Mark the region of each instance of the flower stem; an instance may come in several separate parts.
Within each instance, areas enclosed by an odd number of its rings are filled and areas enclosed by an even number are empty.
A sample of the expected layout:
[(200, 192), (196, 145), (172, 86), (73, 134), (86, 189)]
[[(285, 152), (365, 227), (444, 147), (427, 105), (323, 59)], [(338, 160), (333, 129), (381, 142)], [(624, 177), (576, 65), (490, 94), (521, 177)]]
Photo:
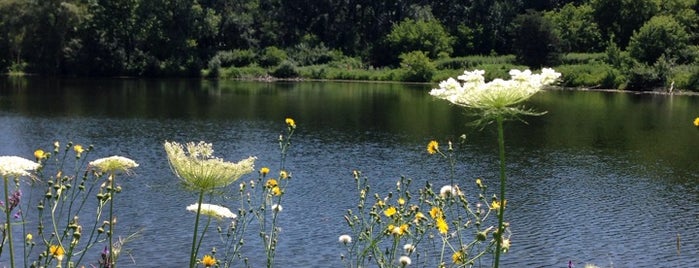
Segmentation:
[(4, 184), (5, 204), (6, 224), (5, 231), (7, 234), (8, 243), (9, 247), (10, 263), (10, 267), (15, 267), (14, 262), (14, 256), (13, 243), (11, 225), (10, 221), (11, 217), (11, 212), (9, 208), (9, 199), (8, 182), (8, 178), (5, 176), (3, 176)]
[(202, 201), (203, 203), (204, 190), (201, 190), (199, 194), (197, 212), (196, 214), (194, 230), (192, 244), (190, 255), (190, 261), (189, 266), (190, 268), (194, 268), (196, 264), (197, 246), (197, 235), (199, 222), (201, 211)]
[(504, 120), (502, 115), (499, 115), (496, 120), (497, 121), (498, 133), (499, 156), (500, 172), (500, 194), (499, 199), (500, 205), (498, 213), (498, 226), (495, 237), (496, 241), (496, 248), (494, 264), (493, 268), (498, 268), (499, 266), (500, 255), (502, 250), (502, 236), (504, 232), (503, 221), (504, 217), (505, 203), (506, 181), (505, 165), (505, 156), (504, 135), (503, 122)]
[[(110, 186), (109, 215), (110, 224), (109, 225), (109, 233), (108, 237), (109, 247), (109, 255), (108, 260), (110, 264), (110, 267), (116, 267), (116, 263), (115, 259), (116, 257), (114, 251), (113, 237), (115, 233), (114, 231), (115, 223), (113, 212), (114, 202), (114, 196), (116, 192), (114, 187), (116, 186), (114, 182), (115, 178), (113, 173), (109, 175)], [(71, 204), (72, 207), (72, 201)]]

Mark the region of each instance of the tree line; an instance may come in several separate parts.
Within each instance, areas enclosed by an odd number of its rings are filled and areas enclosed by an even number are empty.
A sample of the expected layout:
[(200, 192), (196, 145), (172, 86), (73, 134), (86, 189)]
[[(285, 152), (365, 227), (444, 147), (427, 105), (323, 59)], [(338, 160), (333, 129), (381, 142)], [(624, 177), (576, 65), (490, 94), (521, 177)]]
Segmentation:
[(395, 0), (388, 1), (360, 0), (68, 0), (0, 0), (0, 70), (59, 75), (100, 76), (199, 76), (201, 71), (224, 61), (246, 59), (245, 55), (257, 57), (255, 63), (263, 63), (265, 54), (270, 60), (270, 65), (286, 60), (299, 64), (316, 64), (343, 58), (355, 59), (371, 66), (397, 66), (406, 52), (420, 51), (430, 59), (471, 55), (496, 55), (515, 54), (520, 63), (533, 67), (555, 64), (562, 53), (579, 52), (611, 52), (627, 53), (637, 62), (652, 66), (659, 60), (682, 64), (694, 62), (699, 54), (696, 44), (699, 39), (699, 5), (696, 0)]

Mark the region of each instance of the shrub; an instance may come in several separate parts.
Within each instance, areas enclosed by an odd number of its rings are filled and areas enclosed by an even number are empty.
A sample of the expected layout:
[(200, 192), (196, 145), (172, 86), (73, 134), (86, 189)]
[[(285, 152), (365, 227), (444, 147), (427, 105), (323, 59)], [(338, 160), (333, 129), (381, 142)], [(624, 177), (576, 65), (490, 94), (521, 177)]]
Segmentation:
[(290, 61), (283, 61), (276, 69), (275, 68), (271, 74), (271, 75), (278, 78), (287, 78), (298, 77), (299, 74), (294, 63)]
[(404, 81), (413, 82), (430, 82), (433, 76), (436, 71), (436, 68), (434, 64), (424, 52), (420, 51), (413, 51), (408, 53), (402, 54), (400, 56), (401, 62), (401, 66), (404, 71), (403, 78)]
[(621, 72), (608, 64), (600, 63), (595, 64), (569, 65), (558, 66), (557, 69), (562, 73), (561, 86), (568, 87), (589, 87), (609, 89), (615, 89), (620, 88), (623, 83), (625, 78)]
[(273, 46), (269, 47), (266, 47), (261, 53), (259, 58), (259, 62), (260, 66), (265, 67), (271, 67), (276, 66), (288, 58), (287, 54), (285, 51)]
[(655, 62), (663, 55), (669, 58), (680, 58), (687, 47), (689, 38), (688, 34), (684, 29), (682, 25), (673, 18), (669, 16), (660, 15), (652, 18), (647, 22), (632, 36), (627, 49), (633, 58), (645, 64), (651, 64)]
[(394, 25), (391, 31), (386, 37), (386, 44), (394, 54), (391, 56), (400, 59), (400, 55), (406, 53), (413, 51), (423, 51), (426, 56), (431, 59), (436, 59), (441, 54), (450, 55), (453, 51), (452, 45), (453, 39), (438, 20), (415, 20), (407, 19), (395, 25)]

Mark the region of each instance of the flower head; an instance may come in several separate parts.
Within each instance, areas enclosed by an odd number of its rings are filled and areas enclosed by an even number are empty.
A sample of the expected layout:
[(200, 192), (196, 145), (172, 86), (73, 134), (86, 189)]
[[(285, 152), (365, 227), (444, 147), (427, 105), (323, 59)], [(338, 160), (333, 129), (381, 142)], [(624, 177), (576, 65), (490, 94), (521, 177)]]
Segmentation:
[(447, 233), (449, 229), (448, 225), (445, 219), (443, 217), (441, 218), (437, 218), (436, 221), (436, 227), (441, 234), (447, 234)]
[(411, 260), (410, 257), (406, 256), (402, 256), (399, 258), (399, 262), (400, 262), (402, 266), (406, 266), (411, 264)]
[(699, 117), (695, 118), (693, 122), (694, 126), (699, 127)]
[(215, 265), (216, 264), (216, 260), (213, 256), (206, 254), (208, 255), (204, 255), (201, 261), (202, 264), (206, 267), (211, 267)]
[(452, 255), (452, 262), (455, 264), (464, 264), (466, 260), (465, 261), (465, 256), (463, 252), (460, 249), (459, 251), (455, 251)]
[(427, 152), (431, 155), (436, 153), (439, 152), (438, 146), (438, 142), (433, 140), (429, 142), (427, 146)]
[(439, 207), (432, 207), (429, 213), (431, 217), (431, 218), (435, 219), (440, 218), (443, 216), (443, 212), (442, 211)]
[(49, 253), (55, 258), (60, 260), (61, 259), (62, 259), (65, 253), (65, 252), (62, 246), (58, 245), (51, 245), (49, 248)]
[[(201, 214), (221, 219), (222, 218), (230, 218), (234, 219), (238, 216), (231, 212), (228, 208), (216, 205), (211, 204), (207, 204), (201, 203)], [(194, 204), (187, 206), (186, 210), (191, 211), (196, 213), (198, 208), (199, 204)]]
[(128, 158), (119, 156), (110, 156), (112, 157), (101, 158), (90, 162), (89, 166), (94, 168), (98, 170), (103, 173), (115, 173), (122, 172), (128, 174), (130, 173), (132, 169), (139, 166), (136, 162)]
[(283, 208), (281, 205), (277, 204), (273, 204), (271, 207), (271, 209), (275, 212), (280, 212), (284, 209)]
[(21, 157), (15, 156), (0, 156), (0, 177), (9, 177), (7, 176), (15, 177), (28, 176), (30, 175), (29, 171), (35, 170), (41, 166), (37, 163), (27, 159)]
[(261, 172), (259, 173), (263, 176), (266, 176), (270, 171), (271, 170), (267, 167), (262, 167), (259, 172)]
[(514, 69), (510, 71), (511, 80), (495, 79), (487, 83), (484, 82), (484, 71), (480, 70), (470, 71), (465, 71), (463, 75), (456, 77), (464, 83), (462, 83), (452, 78), (441, 82), (438, 88), (430, 90), (430, 94), (438, 98), (443, 99), (460, 106), (473, 109), (482, 110), (488, 114), (524, 113), (524, 111), (507, 108), (510, 106), (523, 102), (542, 89), (544, 86), (552, 84), (560, 77), (560, 73), (556, 72), (552, 69), (548, 68), (543, 68), (540, 74), (534, 74), (529, 70), (522, 71)]
[(352, 237), (348, 235), (343, 235), (339, 236), (339, 242), (345, 244), (351, 243), (352, 241)]
[(296, 128), (296, 125), (294, 119), (290, 118), (286, 118), (285, 121), (288, 126), (292, 128)]
[(197, 190), (208, 190), (229, 185), (244, 175), (250, 173), (254, 170), (254, 165), (255, 157), (250, 157), (237, 163), (227, 162), (219, 158), (213, 157), (213, 149), (211, 143), (200, 142), (196, 144), (192, 142), (186, 144), (186, 147), (178, 143), (165, 141), (164, 146), (171, 167), (176, 176), (180, 178), (187, 186)]
[(409, 254), (415, 251), (416, 248), (415, 245), (408, 243), (403, 246), (403, 248), (405, 251), (405, 252)]
[(37, 161), (43, 160), (49, 156), (46, 152), (40, 149), (36, 149), (38, 150), (35, 150), (34, 155)]
[(397, 209), (395, 207), (391, 206), (389, 207), (385, 210), (384, 211), (384, 215), (388, 217), (390, 217), (396, 214), (397, 213)]

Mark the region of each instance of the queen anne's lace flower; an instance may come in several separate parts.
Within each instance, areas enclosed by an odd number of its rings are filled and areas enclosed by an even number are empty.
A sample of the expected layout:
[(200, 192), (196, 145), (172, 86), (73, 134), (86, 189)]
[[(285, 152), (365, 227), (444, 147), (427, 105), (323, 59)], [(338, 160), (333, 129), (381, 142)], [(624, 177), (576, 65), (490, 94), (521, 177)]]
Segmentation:
[[(238, 216), (228, 209), (228, 208), (216, 205), (210, 204), (201, 204), (201, 214), (210, 216), (218, 218), (230, 218), (234, 219)], [(187, 206), (186, 210), (191, 211), (196, 213), (198, 208), (198, 204), (194, 204)]]
[(436, 97), (447, 100), (457, 105), (469, 108), (485, 110), (502, 110), (509, 106), (517, 104), (527, 99), (539, 91), (545, 86), (553, 83), (560, 77), (560, 73), (555, 72), (554, 69), (544, 68), (540, 74), (534, 74), (529, 70), (510, 70), (511, 80), (495, 79), (485, 84), (483, 75), (485, 72), (481, 70), (465, 71), (464, 74), (457, 77), (462, 83), (452, 78), (450, 78), (440, 83), (438, 88), (430, 90), (430, 94)]
[(15, 156), (0, 156), (0, 177), (15, 177), (28, 176), (30, 175), (29, 171), (32, 171), (37, 169), (41, 166), (35, 162), (21, 157)]
[(196, 144), (192, 142), (188, 143), (184, 146), (178, 143), (165, 141), (164, 147), (172, 170), (187, 186), (197, 190), (209, 190), (220, 187), (224, 187), (234, 182), (242, 176), (254, 171), (254, 167), (255, 157), (249, 157), (237, 163), (227, 162), (219, 158), (213, 156), (213, 149), (211, 143), (200, 142)]
[(130, 173), (131, 170), (139, 166), (135, 161), (125, 157), (119, 156), (110, 156), (112, 157), (101, 158), (90, 162), (89, 166), (94, 168), (104, 173), (117, 173), (119, 172)]

